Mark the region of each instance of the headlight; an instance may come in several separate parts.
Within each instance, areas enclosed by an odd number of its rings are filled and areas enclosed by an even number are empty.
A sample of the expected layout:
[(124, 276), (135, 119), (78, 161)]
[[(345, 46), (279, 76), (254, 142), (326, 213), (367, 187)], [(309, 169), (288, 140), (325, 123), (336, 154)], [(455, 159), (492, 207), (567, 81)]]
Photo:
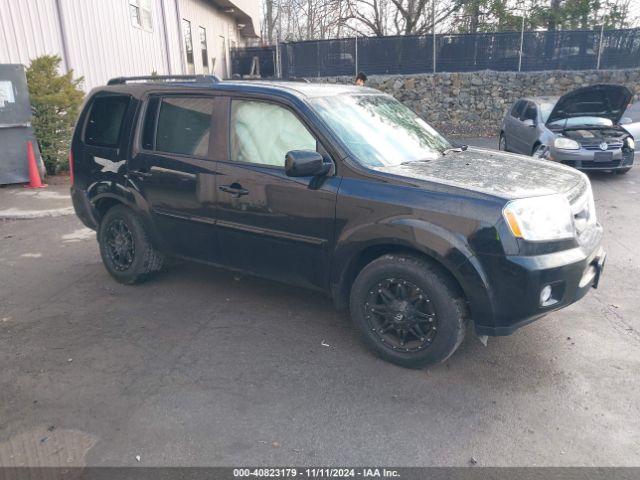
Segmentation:
[(569, 138), (563, 137), (559, 137), (554, 140), (554, 147), (561, 149), (572, 150), (577, 150), (580, 148), (580, 144), (576, 141)]
[(627, 143), (628, 147), (632, 150), (635, 150), (635, 142), (633, 138), (631, 137), (627, 137)]
[(548, 241), (574, 237), (574, 228), (571, 210), (568, 200), (562, 195), (556, 194), (547, 196), (535, 197), (513, 200), (507, 203), (503, 210), (503, 215), (514, 236), (529, 241)]

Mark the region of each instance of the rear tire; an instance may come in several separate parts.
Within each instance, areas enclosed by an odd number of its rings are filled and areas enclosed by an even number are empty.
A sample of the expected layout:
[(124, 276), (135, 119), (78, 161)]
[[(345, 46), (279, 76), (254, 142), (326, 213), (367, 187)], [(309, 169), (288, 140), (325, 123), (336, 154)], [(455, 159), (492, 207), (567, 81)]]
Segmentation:
[(622, 175), (628, 173), (632, 168), (630, 167), (625, 168), (616, 170), (615, 169), (615, 173), (618, 174)]
[(143, 281), (162, 268), (163, 262), (163, 257), (152, 244), (141, 220), (132, 210), (122, 205), (117, 205), (108, 210), (102, 219), (98, 231), (98, 239), (102, 260), (109, 274), (117, 281), (124, 284), (135, 284)]
[(378, 356), (392, 363), (409, 368), (421, 368), (444, 361), (454, 353), (463, 340), (466, 326), (465, 317), (465, 303), (450, 279), (435, 266), (424, 258), (411, 255), (387, 254), (371, 262), (358, 275), (352, 287), (350, 299), (351, 316), (360, 333), (365, 344)]
[(499, 139), (499, 144), (498, 146), (500, 151), (508, 151), (507, 148), (506, 138), (504, 134), (501, 131)]

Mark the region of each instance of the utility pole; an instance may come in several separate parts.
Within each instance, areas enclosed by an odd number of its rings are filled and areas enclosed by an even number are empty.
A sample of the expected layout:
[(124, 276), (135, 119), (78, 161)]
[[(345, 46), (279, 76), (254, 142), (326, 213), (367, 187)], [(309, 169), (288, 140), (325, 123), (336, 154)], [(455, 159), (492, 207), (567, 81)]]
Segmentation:
[(356, 34), (355, 39), (355, 74), (357, 77), (358, 71), (358, 38)]
[(519, 51), (518, 72), (522, 71), (521, 70), (522, 64), (523, 46), (524, 34), (525, 22), (526, 12), (526, 8), (523, 4), (522, 11), (522, 21), (521, 25), (520, 46)]
[(436, 0), (432, 0), (432, 38), (433, 48), (432, 57), (433, 73), (436, 73), (436, 32), (435, 27), (436, 17), (435, 15), (436, 11), (435, 4)]
[(603, 16), (600, 32), (598, 50), (597, 60), (597, 64), (596, 69), (599, 70), (600, 68), (601, 60), (602, 48), (603, 38), (603, 34), (605, 22), (605, 16)]

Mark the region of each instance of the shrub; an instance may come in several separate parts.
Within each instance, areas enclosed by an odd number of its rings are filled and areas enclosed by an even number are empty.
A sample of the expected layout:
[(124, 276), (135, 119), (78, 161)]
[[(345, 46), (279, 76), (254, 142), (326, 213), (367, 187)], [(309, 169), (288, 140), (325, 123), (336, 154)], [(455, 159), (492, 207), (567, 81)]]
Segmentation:
[(80, 88), (83, 78), (73, 79), (73, 71), (60, 75), (58, 70), (62, 59), (58, 56), (44, 55), (33, 60), (26, 72), (30, 100), (34, 111), (32, 123), (46, 169), (49, 174), (68, 170), (68, 154), (75, 121), (85, 93)]

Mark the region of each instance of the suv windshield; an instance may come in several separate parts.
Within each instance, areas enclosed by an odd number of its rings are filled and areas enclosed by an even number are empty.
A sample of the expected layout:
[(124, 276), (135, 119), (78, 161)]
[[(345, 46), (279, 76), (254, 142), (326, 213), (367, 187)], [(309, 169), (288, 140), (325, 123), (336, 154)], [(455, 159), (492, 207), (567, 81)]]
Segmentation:
[(382, 95), (362, 94), (364, 95), (344, 95), (313, 98), (308, 101), (314, 109), (346, 146), (357, 161), (368, 167), (393, 166), (408, 162), (434, 159), (442, 156), (445, 151), (453, 147), (447, 140), (412, 111), (390, 96)]

